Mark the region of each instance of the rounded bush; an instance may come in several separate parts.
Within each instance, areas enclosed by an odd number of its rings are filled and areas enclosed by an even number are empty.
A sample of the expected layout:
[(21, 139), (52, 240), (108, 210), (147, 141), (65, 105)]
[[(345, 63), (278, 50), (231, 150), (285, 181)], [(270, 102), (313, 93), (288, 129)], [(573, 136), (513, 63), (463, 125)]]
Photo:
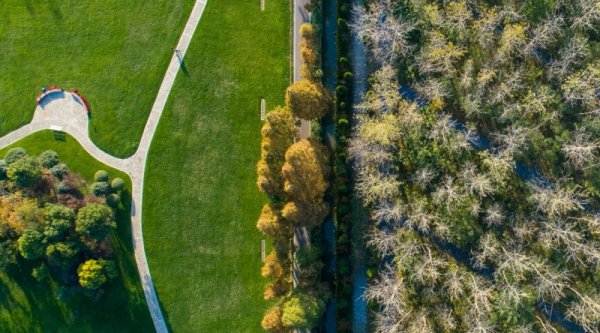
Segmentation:
[(69, 183), (65, 182), (66, 181), (62, 181), (57, 185), (56, 190), (58, 194), (66, 194), (70, 193), (72, 189)]
[(69, 171), (69, 169), (67, 165), (63, 163), (58, 163), (60, 164), (57, 164), (50, 169), (51, 174), (58, 179), (62, 179), (64, 175), (68, 173)]
[(107, 182), (109, 177), (108, 172), (107, 172), (103, 170), (98, 170), (95, 174), (94, 178), (96, 182)]
[(10, 149), (5, 156), (5, 160), (7, 164), (11, 164), (24, 157), (27, 155), (26, 150), (22, 148), (18, 147)]
[(107, 195), (110, 191), (110, 187), (108, 183), (107, 182), (99, 181), (100, 182), (96, 182), (91, 185), (91, 190), (94, 195), (98, 196), (102, 196)]
[(8, 164), (3, 158), (1, 161), (0, 159), (0, 179), (6, 179), (7, 174)]
[(125, 183), (123, 179), (118, 177), (116, 178), (114, 178), (111, 183), (111, 187), (113, 190), (114, 191), (121, 191), (124, 187)]
[(106, 203), (111, 207), (115, 208), (119, 205), (120, 201), (120, 196), (117, 194), (114, 193), (109, 195), (106, 198)]
[(45, 151), (39, 155), (38, 160), (41, 166), (45, 168), (49, 169), (56, 165), (60, 162), (58, 153), (54, 151), (50, 150)]
[(347, 71), (348, 72), (345, 72), (343, 76), (344, 80), (349, 81), (351, 81), (353, 78), (353, 74), (351, 72)]

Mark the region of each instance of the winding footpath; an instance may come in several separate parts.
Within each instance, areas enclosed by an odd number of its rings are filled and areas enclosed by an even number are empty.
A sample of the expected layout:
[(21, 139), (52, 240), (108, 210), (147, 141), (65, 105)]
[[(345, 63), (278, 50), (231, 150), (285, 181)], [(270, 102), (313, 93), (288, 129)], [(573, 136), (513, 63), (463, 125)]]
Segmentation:
[(156, 331), (160, 333), (168, 332), (167, 326), (162, 313), (151, 277), (144, 248), (142, 228), (142, 214), (143, 184), (147, 155), (155, 132), (184, 57), (203, 13), (207, 0), (197, 0), (194, 5), (189, 18), (177, 45), (160, 87), (146, 124), (137, 150), (131, 157), (124, 159), (114, 157), (101, 150), (90, 139), (88, 135), (88, 120), (85, 106), (76, 96), (68, 92), (63, 92), (53, 96), (47, 96), (34, 111), (34, 117), (30, 123), (0, 138), (0, 149), (18, 141), (36, 132), (49, 129), (65, 132), (75, 138), (87, 152), (102, 163), (129, 174), (132, 181), (132, 204), (131, 213), (132, 233), (136, 262), (146, 300)]

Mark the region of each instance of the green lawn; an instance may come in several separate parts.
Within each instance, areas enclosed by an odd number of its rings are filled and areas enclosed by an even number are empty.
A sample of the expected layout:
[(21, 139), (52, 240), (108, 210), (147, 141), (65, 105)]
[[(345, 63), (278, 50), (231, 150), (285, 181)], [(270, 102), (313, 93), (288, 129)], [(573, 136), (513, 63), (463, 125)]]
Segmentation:
[(194, 0), (130, 0), (124, 1), (110, 0), (92, 1), (70, 0), (25, 1), (21, 0), (1, 0), (0, 5), (0, 124), (0, 135), (4, 135), (26, 123), (31, 119), (35, 106), (35, 99), (42, 86), (58, 85), (65, 89), (78, 88), (91, 105), (92, 113), (90, 135), (97, 145), (108, 152), (121, 157), (129, 155), (135, 151), (148, 115), (172, 54), (172, 49), (176, 44), (193, 5)]
[(153, 279), (168, 322), (174, 332), (235, 332), (260, 331), (260, 321), (268, 305), (262, 298), (263, 286), (268, 282), (260, 277), (260, 235), (255, 226), (264, 199), (257, 190), (255, 168), (259, 156), (260, 122), (259, 97), (265, 97), (269, 109), (283, 102), (283, 96), (290, 77), (289, 65), (290, 43), (289, 39), (290, 1), (266, 1), (266, 11), (260, 12), (259, 1), (231, 0), (209, 1), (185, 60), (188, 76), (182, 75), (178, 78), (150, 150), (145, 186), (143, 219), (146, 250)]
[[(119, 277), (109, 283), (106, 293), (97, 303), (83, 297), (75, 299), (67, 305), (56, 300), (53, 293), (56, 289), (56, 285), (50, 282), (44, 283), (35, 282), (28, 269), (21, 271), (14, 269), (7, 272), (0, 272), (0, 332), (153, 332), (153, 326), (141, 286), (133, 254), (129, 212), (130, 207), (129, 203), (117, 211), (117, 234), (112, 238), (115, 251), (115, 258), (120, 269)], [(111, 177), (120, 177), (126, 180), (126, 191), (130, 191), (131, 185), (127, 175), (102, 164), (86, 153), (71, 136), (55, 136), (53, 131), (44, 131), (32, 135), (12, 145), (25, 148), (30, 155), (36, 155), (47, 149), (55, 150), (70, 169), (81, 174), (90, 183), (96, 170), (103, 169), (108, 171)], [(9, 147), (0, 151), (0, 157), (4, 156)]]

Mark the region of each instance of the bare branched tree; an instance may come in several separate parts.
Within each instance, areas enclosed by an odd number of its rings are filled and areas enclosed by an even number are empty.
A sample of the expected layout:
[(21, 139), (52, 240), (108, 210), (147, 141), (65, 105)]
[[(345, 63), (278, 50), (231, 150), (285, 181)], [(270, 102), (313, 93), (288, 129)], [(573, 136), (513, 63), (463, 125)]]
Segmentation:
[(597, 0), (575, 0), (574, 2), (579, 9), (578, 13), (574, 17), (573, 22), (571, 27), (576, 30), (583, 31), (587, 30), (591, 30), (596, 31), (600, 22), (600, 2)]
[(394, 253), (398, 245), (399, 240), (395, 232), (384, 228), (373, 227), (367, 237), (367, 245), (374, 250), (375, 250), (380, 257), (383, 258), (390, 255)]
[(540, 25), (539, 25), (531, 31), (530, 38), (527, 44), (523, 49), (523, 53), (531, 57), (539, 58), (538, 49), (545, 49), (554, 44), (563, 33), (562, 29), (564, 23), (564, 19), (562, 16), (554, 15), (544, 20)]
[(463, 168), (462, 175), (466, 189), (471, 195), (474, 195), (481, 199), (486, 197), (494, 192), (494, 188), (491, 181), (489, 179), (486, 174), (479, 172), (474, 164), (470, 163)]
[(374, 0), (369, 4), (368, 9), (361, 5), (353, 7), (356, 20), (351, 26), (353, 30), (369, 48), (373, 54), (376, 60), (383, 64), (388, 64), (393, 63), (400, 57), (404, 57), (409, 54), (413, 47), (408, 40), (409, 35), (415, 28), (415, 24), (407, 19), (396, 14), (393, 1), (389, 0)]
[(568, 143), (564, 145), (561, 149), (566, 156), (568, 162), (573, 168), (581, 170), (597, 165), (598, 161), (598, 148), (600, 148), (600, 143), (592, 139), (590, 134), (586, 132), (582, 127), (573, 132), (572, 136)]
[(583, 295), (573, 289), (570, 289), (579, 297), (578, 301), (571, 303), (567, 311), (567, 316), (569, 317), (582, 326), (586, 332), (595, 333), (600, 332), (600, 295), (593, 293), (589, 295)]
[(503, 213), (502, 208), (499, 203), (493, 203), (486, 211), (486, 213), (484, 218), (484, 222), (489, 225), (492, 226), (498, 226), (502, 224), (505, 218)]
[(600, 268), (600, 244), (591, 240), (587, 240), (584, 233), (577, 230), (573, 224), (560, 220), (550, 220), (548, 221), (542, 221), (543, 230), (540, 236), (540, 240), (548, 247), (560, 252), (565, 252), (567, 259), (575, 263), (580, 264), (584, 269), (590, 265), (596, 268)]
[(569, 42), (558, 52), (558, 58), (552, 61), (549, 68), (548, 73), (549, 78), (555, 78), (563, 81), (568, 75), (572, 74), (574, 68), (590, 55), (590, 51), (587, 38), (577, 35), (569, 40)]
[(528, 183), (532, 191), (530, 198), (537, 206), (537, 210), (546, 214), (552, 217), (555, 217), (572, 212), (583, 210), (584, 199), (582, 194), (580, 188), (576, 186), (569, 188), (563, 185), (567, 181), (564, 179), (559, 181), (555, 184), (546, 184), (540, 180), (535, 180)]

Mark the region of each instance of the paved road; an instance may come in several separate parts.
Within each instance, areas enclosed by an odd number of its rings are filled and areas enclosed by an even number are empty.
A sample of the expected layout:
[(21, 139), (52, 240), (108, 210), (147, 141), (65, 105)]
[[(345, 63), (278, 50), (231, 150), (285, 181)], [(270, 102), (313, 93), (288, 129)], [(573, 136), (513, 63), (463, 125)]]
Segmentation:
[(205, 8), (207, 0), (197, 0), (194, 6), (176, 48), (180, 52), (174, 53), (161, 85), (144, 130), (138, 149), (134, 155), (126, 159), (115, 158), (101, 150), (89, 139), (87, 118), (84, 107), (69, 93), (65, 92), (62, 97), (49, 100), (36, 108), (32, 122), (0, 138), (0, 149), (5, 147), (33, 133), (48, 129), (59, 129), (74, 137), (90, 155), (105, 164), (129, 174), (132, 180), (132, 203), (131, 218), (135, 257), (144, 292), (152, 319), (157, 332), (162, 333), (168, 331), (158, 300), (151, 277), (144, 248), (142, 229), (142, 214), (143, 184), (147, 155), (154, 134), (183, 59)]
[[(294, 15), (293, 30), (293, 69), (294, 71), (293, 76), (294, 82), (299, 81), (303, 79), (300, 70), (302, 62), (300, 51), (300, 44), (301, 40), (300, 31), (300, 26), (305, 23), (310, 22), (310, 15), (305, 7), (311, 0), (294, 0), (293, 3), (294, 10), (293, 17)], [(310, 135), (310, 121), (304, 120), (300, 121), (299, 135), (301, 139), (308, 138)]]
[[(367, 287), (366, 262), (366, 252), (363, 236), (367, 230), (368, 220), (364, 213), (355, 214), (353, 238), (354, 251), (353, 260), (353, 332), (359, 333), (368, 331), (368, 314), (367, 303), (364, 294)], [(353, 32), (351, 42), (351, 63), (353, 71), (353, 103), (355, 105), (361, 102), (367, 90), (367, 75), (368, 77), (366, 51), (363, 43), (357, 35)], [(362, 5), (363, 0), (351, 0), (354, 6)], [(352, 21), (356, 20), (353, 13)], [(362, 205), (359, 201), (355, 205)]]

